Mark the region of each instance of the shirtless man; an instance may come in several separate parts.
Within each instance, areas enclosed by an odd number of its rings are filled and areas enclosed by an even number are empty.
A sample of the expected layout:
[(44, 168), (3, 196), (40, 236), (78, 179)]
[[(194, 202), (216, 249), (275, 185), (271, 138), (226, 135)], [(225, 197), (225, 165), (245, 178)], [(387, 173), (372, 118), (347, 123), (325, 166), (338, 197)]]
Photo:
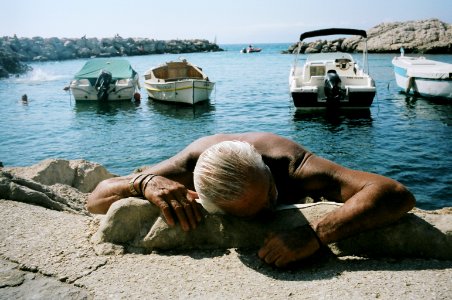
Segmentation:
[(159, 207), (168, 224), (173, 227), (177, 221), (184, 231), (195, 229), (201, 218), (199, 204), (194, 200), (198, 198), (204, 203), (224, 212), (241, 217), (250, 217), (266, 210), (271, 210), (277, 204), (292, 204), (307, 196), (317, 199), (321, 197), (345, 204), (306, 226), (271, 235), (265, 240), (257, 255), (266, 262), (281, 267), (314, 254), (321, 246), (373, 228), (388, 224), (397, 220), (415, 206), (415, 198), (401, 183), (380, 175), (349, 169), (315, 155), (293, 141), (274, 134), (253, 132), (238, 134), (219, 134), (198, 139), (174, 156), (147, 169), (142, 173), (108, 179), (100, 183), (88, 198), (87, 207), (91, 213), (106, 213), (111, 204), (119, 199), (135, 196), (142, 196)]

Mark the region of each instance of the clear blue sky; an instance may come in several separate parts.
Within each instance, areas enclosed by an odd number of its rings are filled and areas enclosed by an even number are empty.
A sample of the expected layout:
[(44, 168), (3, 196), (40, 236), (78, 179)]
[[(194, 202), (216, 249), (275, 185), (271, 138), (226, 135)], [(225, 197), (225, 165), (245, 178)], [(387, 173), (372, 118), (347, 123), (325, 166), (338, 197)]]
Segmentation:
[(244, 0), (225, 0), (221, 1), (211, 0), (87, 0), (3, 0), (0, 12), (0, 36), (11, 36), (15, 34), (20, 37), (80, 37), (86, 34), (87, 37), (113, 37), (116, 33), (123, 37), (139, 37), (163, 40), (201, 38), (212, 41), (216, 38), (218, 44), (237, 43), (289, 42), (295, 42), (303, 31), (331, 27), (348, 27), (366, 30), (383, 22), (403, 21), (436, 18), (448, 23), (452, 23), (452, 0), (377, 0), (373, 1), (359, 0)]

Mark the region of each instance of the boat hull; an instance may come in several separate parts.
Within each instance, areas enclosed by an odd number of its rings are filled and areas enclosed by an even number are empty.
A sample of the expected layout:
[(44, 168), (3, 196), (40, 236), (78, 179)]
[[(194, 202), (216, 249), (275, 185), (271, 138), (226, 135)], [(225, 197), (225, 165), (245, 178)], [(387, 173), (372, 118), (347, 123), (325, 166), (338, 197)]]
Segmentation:
[(183, 80), (171, 82), (156, 82), (152, 80), (145, 80), (145, 88), (150, 98), (155, 100), (169, 102), (173, 102), (193, 105), (199, 102), (209, 100), (215, 83), (207, 80)]
[[(131, 79), (128, 83), (124, 84), (111, 84), (109, 88), (108, 97), (107, 101), (119, 101), (130, 100), (134, 98), (134, 94), (139, 92), (139, 84)], [(98, 101), (97, 90), (90, 84), (83, 83), (77, 80), (71, 81), (70, 88), (72, 93), (76, 101)]]
[(423, 96), (424, 97), (431, 97), (452, 98), (452, 77), (448, 79), (435, 79), (427, 78), (411, 77), (407, 76), (407, 70), (403, 68), (394, 65), (394, 69), (395, 79), (398, 87), (404, 91), (405, 93)]
[(335, 108), (352, 109), (366, 109), (370, 107), (373, 102), (376, 93), (374, 89), (369, 89), (365, 91), (360, 91), (350, 92), (346, 98), (337, 101), (333, 101), (323, 98), (319, 98), (317, 92), (293, 92), (291, 93), (294, 105), (296, 109), (302, 110)]

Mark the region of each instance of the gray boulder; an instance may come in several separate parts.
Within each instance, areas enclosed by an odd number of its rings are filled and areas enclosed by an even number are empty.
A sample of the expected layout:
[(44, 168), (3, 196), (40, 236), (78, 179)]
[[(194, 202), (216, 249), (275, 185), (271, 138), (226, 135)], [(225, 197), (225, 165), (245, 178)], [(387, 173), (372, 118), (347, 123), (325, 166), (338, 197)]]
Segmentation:
[[(429, 19), (427, 20), (389, 23), (383, 23), (368, 30), (368, 48), (369, 52), (398, 52), (402, 46), (408, 54), (410, 52), (429, 53), (452, 53), (452, 24), (448, 24), (437, 19)], [(363, 47), (362, 43), (358, 45), (357, 50), (361, 51)], [(350, 41), (345, 40), (344, 43), (350, 43)]]
[[(398, 52), (402, 46), (406, 53), (414, 52), (421, 53), (452, 53), (452, 25), (441, 21), (437, 19), (428, 19), (415, 21), (399, 22), (383, 23), (367, 30), (367, 45), (369, 53), (393, 53)], [(352, 36), (354, 37), (342, 38), (331, 41), (323, 40), (319, 40), (309, 43), (303, 42), (300, 48), (300, 53), (308, 53), (331, 52), (339, 51), (344, 52), (362, 52), (365, 46), (363, 42), (363, 38), (358, 36)], [(294, 53), (297, 49), (296, 44), (290, 46), (288, 50), (282, 53)]]
[[(276, 232), (304, 225), (337, 208), (340, 204), (329, 202), (324, 202), (302, 205), (281, 207), (272, 220), (245, 220), (231, 216), (205, 213), (203, 221), (196, 229), (189, 232), (183, 232), (179, 226), (169, 227), (160, 215), (158, 208), (147, 201), (136, 198), (127, 198), (116, 202), (112, 205), (100, 224), (98, 231), (93, 235), (92, 240), (95, 244), (109, 243), (125, 246), (126, 250), (133, 251), (149, 252), (155, 250), (237, 248), (257, 248), (261, 246), (266, 235), (271, 231)], [(442, 259), (452, 259), (452, 209), (445, 209), (441, 211), (431, 212), (416, 209), (407, 215), (395, 224), (371, 231), (328, 245), (329, 249), (338, 256), (358, 255), (363, 256), (411, 257), (422, 257)]]
[(34, 165), (27, 167), (21, 167), (5, 168), (5, 170), (18, 177), (29, 179), (45, 185), (52, 185), (57, 183), (70, 186), (84, 193), (91, 192), (97, 185), (101, 181), (108, 178), (114, 177), (116, 175), (110, 173), (102, 166), (96, 163), (85, 161), (87, 160), (71, 160), (71, 161), (59, 159), (48, 159)]

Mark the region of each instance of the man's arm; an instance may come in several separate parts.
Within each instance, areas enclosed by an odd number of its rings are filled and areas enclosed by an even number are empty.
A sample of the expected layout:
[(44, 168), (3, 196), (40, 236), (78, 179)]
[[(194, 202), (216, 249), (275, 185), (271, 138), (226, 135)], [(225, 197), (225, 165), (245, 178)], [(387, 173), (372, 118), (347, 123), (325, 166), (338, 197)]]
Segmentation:
[[(155, 165), (147, 169), (143, 172), (122, 177), (116, 177), (102, 181), (88, 197), (87, 208), (91, 213), (96, 213), (105, 214), (113, 203), (124, 198), (136, 196), (145, 198), (160, 208), (166, 220), (169, 225), (174, 225), (178, 219), (182, 229), (187, 231), (191, 228), (195, 228), (197, 223), (201, 220), (201, 215), (199, 207), (195, 200), (199, 196), (194, 192), (193, 181), (193, 170), (197, 160), (202, 151), (217, 142), (229, 138), (225, 135), (216, 135), (198, 139), (174, 156)], [(134, 194), (131, 189), (131, 179), (133, 188), (138, 194)], [(144, 175), (137, 178), (136, 176), (141, 174)], [(150, 174), (157, 175), (151, 178)]]
[(195, 200), (198, 196), (193, 190), (193, 182), (191, 165), (195, 163), (196, 159), (197, 148), (199, 143), (193, 143), (174, 156), (158, 164), (146, 169), (143, 173), (132, 174), (127, 176), (111, 178), (100, 182), (93, 192), (89, 195), (87, 203), (87, 209), (92, 213), (98, 213), (102, 214), (106, 213), (111, 205), (118, 200), (129, 197), (143, 197), (159, 207), (168, 224), (172, 226), (178, 220), (182, 228), (187, 231), (191, 228), (195, 228), (197, 223), (201, 220), (201, 214), (198, 205)]
[(370, 229), (376, 228), (396, 221), (415, 205), (415, 198), (403, 185), (396, 181), (380, 175), (347, 169), (332, 162), (312, 154), (298, 171), (293, 175), (300, 180), (300, 186), (308, 192), (327, 195), (338, 201), (344, 202), (343, 206), (313, 222), (310, 227), (298, 228), (290, 232), (272, 236), (267, 239), (259, 252), (259, 256), (267, 262), (280, 266), (284, 266), (291, 262), (308, 257), (319, 249), (321, 244), (325, 245)]

